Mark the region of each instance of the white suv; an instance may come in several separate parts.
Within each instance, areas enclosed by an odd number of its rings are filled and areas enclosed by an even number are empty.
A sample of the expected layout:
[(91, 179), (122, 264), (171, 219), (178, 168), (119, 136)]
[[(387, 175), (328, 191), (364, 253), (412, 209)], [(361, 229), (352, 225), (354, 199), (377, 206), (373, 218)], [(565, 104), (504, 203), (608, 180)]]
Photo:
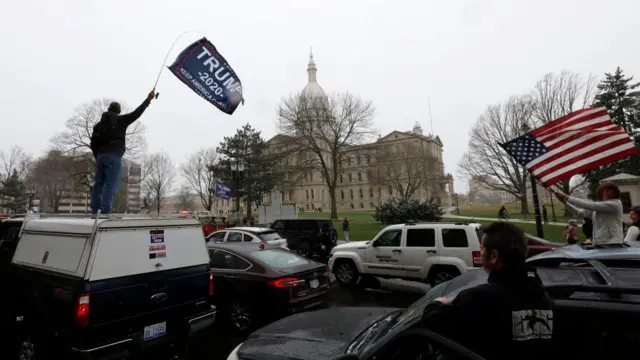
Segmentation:
[(349, 285), (355, 284), (360, 276), (371, 276), (387, 278), (397, 278), (428, 283), (434, 285), (451, 279), (469, 270), (480, 268), (482, 264), (480, 248), (480, 241), (482, 234), (482, 225), (477, 223), (457, 222), (437, 222), (435, 223), (411, 223), (392, 225), (385, 228), (371, 241), (351, 242), (337, 246), (332, 250), (329, 265), (336, 277), (341, 283)]

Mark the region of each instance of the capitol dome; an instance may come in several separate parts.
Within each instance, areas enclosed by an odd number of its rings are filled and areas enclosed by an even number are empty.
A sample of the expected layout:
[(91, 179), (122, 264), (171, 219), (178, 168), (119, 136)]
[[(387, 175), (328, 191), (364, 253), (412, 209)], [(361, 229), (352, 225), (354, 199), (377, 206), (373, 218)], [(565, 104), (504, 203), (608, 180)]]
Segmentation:
[(318, 84), (316, 76), (317, 72), (317, 68), (313, 58), (313, 55), (311, 51), (309, 63), (307, 68), (308, 78), (308, 83), (302, 91), (302, 95), (311, 97), (315, 97), (328, 98), (323, 88)]

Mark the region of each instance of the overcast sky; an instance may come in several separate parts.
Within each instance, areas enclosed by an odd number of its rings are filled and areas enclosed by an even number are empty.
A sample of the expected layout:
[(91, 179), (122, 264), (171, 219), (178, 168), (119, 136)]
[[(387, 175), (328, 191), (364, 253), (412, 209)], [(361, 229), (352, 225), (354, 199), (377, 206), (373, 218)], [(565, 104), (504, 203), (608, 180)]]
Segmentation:
[[(318, 81), (327, 92), (350, 91), (376, 104), (375, 125), (382, 135), (394, 130), (410, 130), (417, 121), (427, 133), (430, 129), (427, 97), (431, 100), (434, 132), (443, 140), (445, 169), (457, 176), (457, 165), (467, 146), (469, 129), (487, 104), (503, 101), (510, 95), (529, 91), (544, 73), (565, 70), (600, 76), (620, 66), (630, 75), (640, 75), (640, 49), (635, 40), (640, 32), (637, 20), (640, 9), (640, 0), (599, 1), (593, 0), (465, 0), (433, 1), (329, 0), (319, 1), (297, 0), (207, 0), (108, 0), (0, 0), (0, 92), (1, 150), (16, 144), (37, 155), (47, 148), (52, 135), (61, 130), (74, 108), (95, 98), (111, 97), (136, 107), (151, 89), (165, 54), (176, 37), (189, 28), (200, 32), (185, 35), (171, 53), (168, 63), (185, 47), (202, 36), (209, 38), (230, 63), (242, 81), (246, 103), (229, 117), (191, 91), (168, 71), (163, 72), (158, 88), (161, 95), (140, 119), (146, 125), (149, 151), (165, 150), (178, 163), (200, 147), (215, 146), (247, 121), (269, 138), (276, 133), (275, 110), (282, 97), (301, 90), (307, 83), (306, 69), (310, 45), (318, 68)], [(467, 190), (466, 183), (456, 180), (457, 191)]]

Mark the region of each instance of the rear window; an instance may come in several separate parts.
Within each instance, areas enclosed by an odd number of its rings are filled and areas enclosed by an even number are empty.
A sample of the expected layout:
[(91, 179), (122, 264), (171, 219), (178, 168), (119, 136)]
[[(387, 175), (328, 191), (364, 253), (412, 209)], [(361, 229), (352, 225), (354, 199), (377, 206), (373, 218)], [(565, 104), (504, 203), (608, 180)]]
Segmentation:
[(464, 248), (468, 247), (468, 242), (465, 229), (442, 229), (442, 239), (444, 247), (459, 248)]
[(278, 269), (285, 269), (302, 265), (311, 263), (305, 258), (291, 252), (283, 250), (275, 249), (268, 249), (253, 252), (252, 255), (269, 266)]
[(262, 232), (257, 234), (259, 238), (263, 241), (269, 241), (278, 240), (282, 239), (282, 236), (276, 231), (265, 231), (267, 232)]
[(333, 229), (334, 227), (332, 222), (327, 220), (323, 220), (325, 221), (318, 221), (318, 223), (319, 227), (323, 230), (328, 229)]

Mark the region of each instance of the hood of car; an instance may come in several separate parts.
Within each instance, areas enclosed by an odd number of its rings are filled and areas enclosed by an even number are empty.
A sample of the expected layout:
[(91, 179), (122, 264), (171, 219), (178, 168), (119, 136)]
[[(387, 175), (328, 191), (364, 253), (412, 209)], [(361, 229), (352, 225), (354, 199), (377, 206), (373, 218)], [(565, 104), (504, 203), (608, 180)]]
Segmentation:
[(321, 310), (293, 315), (270, 324), (252, 333), (239, 348), (237, 353), (239, 358), (250, 360), (270, 357), (279, 357), (287, 359), (302, 359), (306, 360), (329, 359), (343, 354), (348, 346), (357, 336), (374, 323), (389, 313), (398, 310), (397, 308), (369, 308), (365, 307), (357, 308), (344, 307)]
[(350, 242), (338, 245), (333, 248), (336, 251), (349, 250), (358, 249), (362, 249), (366, 247), (369, 243), (371, 241), (352, 241), (354, 242)]

